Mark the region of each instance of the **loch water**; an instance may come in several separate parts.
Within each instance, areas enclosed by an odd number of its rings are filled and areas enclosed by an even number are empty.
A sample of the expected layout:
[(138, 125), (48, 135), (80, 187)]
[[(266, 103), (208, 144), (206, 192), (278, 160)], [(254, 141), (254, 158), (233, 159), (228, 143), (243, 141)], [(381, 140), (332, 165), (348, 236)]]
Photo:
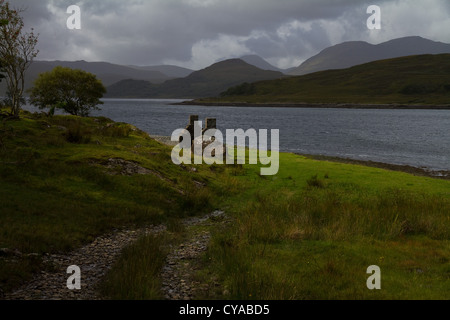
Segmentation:
[(152, 135), (170, 136), (177, 129), (186, 127), (190, 114), (199, 115), (199, 120), (205, 121), (205, 118), (217, 118), (217, 129), (225, 133), (226, 129), (269, 129), (279, 129), (280, 137), (280, 151), (308, 154), (332, 156), (361, 160), (413, 166), (435, 171), (450, 170), (450, 110), (433, 110), (365, 109), (353, 109), (254, 107), (234, 107), (173, 105), (181, 100), (143, 100), (105, 99), (100, 111), (93, 112), (92, 116), (104, 116), (116, 121), (130, 123)]

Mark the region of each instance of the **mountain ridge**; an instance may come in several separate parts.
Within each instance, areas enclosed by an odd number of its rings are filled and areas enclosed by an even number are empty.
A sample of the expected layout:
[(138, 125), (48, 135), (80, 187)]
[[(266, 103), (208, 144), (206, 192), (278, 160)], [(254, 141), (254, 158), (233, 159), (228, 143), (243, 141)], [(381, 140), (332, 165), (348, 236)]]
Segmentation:
[[(35, 60), (30, 66), (25, 75), (25, 90), (30, 89), (40, 73), (49, 72), (58, 66), (67, 67), (73, 69), (78, 69), (95, 74), (102, 82), (106, 86), (110, 85), (122, 80), (130, 78), (141, 80), (151, 81), (155, 83), (160, 83), (172, 79), (172, 78), (158, 71), (148, 70), (139, 70), (126, 66), (114, 64), (107, 62), (88, 62), (83, 60), (75, 61), (63, 61), (59, 60), (51, 61)], [(0, 94), (4, 94), (6, 91), (6, 82), (2, 81), (0, 84)]]
[[(107, 62), (67, 61), (46, 61), (38, 60), (32, 63), (26, 74), (25, 89), (29, 89), (39, 73), (51, 71), (56, 66), (69, 67), (75, 69), (80, 69), (94, 74), (113, 92), (112, 96), (134, 97), (135, 95), (148, 97), (189, 98), (187, 97), (197, 98), (217, 95), (219, 90), (224, 90), (244, 82), (253, 82), (261, 80), (269, 80), (273, 77), (282, 77), (283, 73), (291, 76), (314, 73), (318, 71), (344, 69), (365, 63), (404, 56), (409, 56), (415, 53), (424, 54), (431, 54), (450, 53), (450, 44), (434, 41), (417, 36), (393, 39), (379, 44), (372, 44), (362, 41), (349, 41), (324, 49), (318, 54), (310, 58), (297, 68), (285, 69), (280, 69), (272, 65), (258, 55), (248, 55), (233, 59), (223, 60), (201, 70), (193, 70), (171, 65), (147, 66), (119, 65)], [(276, 72), (280, 74), (259, 74), (259, 76), (252, 76), (256, 69), (249, 69), (251, 65), (261, 71)], [(6, 81), (1, 81), (0, 86), (0, 95), (5, 93)], [(227, 76), (228, 71), (221, 66), (229, 66), (235, 74)], [(237, 73), (238, 60), (247, 65), (241, 64), (241, 70)], [(233, 76), (236, 81), (231, 81)], [(137, 88), (132, 88), (133, 83)], [(212, 75), (215, 71), (218, 75)], [(230, 60), (235, 62), (230, 64)], [(214, 79), (218, 77), (222, 80)]]
[(240, 59), (249, 64), (257, 67), (263, 70), (267, 70), (280, 72), (285, 73), (286, 70), (278, 68), (279, 67), (274, 66), (258, 55), (247, 55), (239, 58)]
[(251, 82), (263, 80), (269, 80), (284, 77), (283, 73), (274, 71), (262, 70), (239, 59), (228, 59), (214, 64), (204, 69), (191, 73), (188, 77), (169, 80), (161, 84), (153, 84), (149, 82), (141, 81), (137, 81), (130, 79), (124, 80), (108, 87), (105, 97), (110, 98), (198, 98), (218, 95), (223, 91), (232, 86), (247, 82)]
[(177, 66), (173, 65), (166, 65), (144, 66), (138, 66), (130, 65), (130, 67), (134, 68), (139, 70), (154, 71), (160, 72), (165, 75), (172, 78), (179, 78), (188, 76), (190, 74), (196, 70), (194, 70)]
[(407, 56), (426, 54), (439, 54), (450, 53), (450, 44), (431, 40), (417, 36), (410, 36), (390, 40), (379, 44), (372, 44), (362, 41), (351, 41), (345, 42), (326, 48), (316, 55), (308, 59), (298, 67), (291, 70), (288, 75), (303, 75), (320, 71), (328, 70), (343, 69), (370, 62)]
[(250, 105), (261, 104), (337, 104), (384, 105), (388, 104), (419, 105), (450, 105), (450, 54), (444, 54), (434, 55), (428, 54), (380, 60), (345, 69), (321, 71), (299, 76), (286, 77), (278, 80), (261, 81), (229, 88), (218, 97), (193, 101), (192, 104), (215, 103), (237, 103)]

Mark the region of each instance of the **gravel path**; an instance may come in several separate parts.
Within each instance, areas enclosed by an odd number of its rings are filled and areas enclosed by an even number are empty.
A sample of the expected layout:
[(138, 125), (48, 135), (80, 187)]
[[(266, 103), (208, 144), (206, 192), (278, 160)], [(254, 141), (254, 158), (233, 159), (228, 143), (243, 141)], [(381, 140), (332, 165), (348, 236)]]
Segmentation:
[(190, 300), (198, 296), (207, 295), (219, 286), (218, 282), (213, 278), (207, 283), (201, 283), (196, 280), (195, 273), (198, 269), (202, 255), (207, 249), (211, 236), (209, 228), (196, 228), (196, 230), (192, 227), (207, 227), (219, 224), (224, 224), (229, 221), (223, 211), (216, 211), (202, 218), (192, 218), (184, 221), (187, 231), (190, 235), (186, 241), (176, 247), (172, 251), (167, 257), (166, 263), (161, 274), (164, 298), (168, 300)]
[[(97, 290), (100, 281), (112, 266), (122, 250), (142, 236), (161, 233), (167, 229), (164, 225), (141, 228), (136, 230), (117, 230), (110, 234), (97, 238), (91, 243), (66, 255), (51, 254), (43, 257), (44, 263), (53, 266), (51, 271), (42, 271), (35, 276), (33, 280), (17, 290), (4, 296), (3, 300), (103, 300)], [(210, 284), (204, 285), (195, 282), (193, 275), (195, 268), (196, 262), (206, 250), (210, 239), (209, 231), (190, 232), (190, 237), (183, 243), (176, 248), (168, 255), (166, 263), (162, 270), (163, 292), (166, 299), (179, 300), (190, 299), (196, 296), (200, 290), (208, 290)], [(219, 210), (201, 218), (190, 218), (183, 221), (188, 230), (195, 226), (208, 226), (219, 222), (224, 223), (225, 214)], [(67, 268), (72, 265), (78, 265), (81, 270), (81, 290), (68, 290), (67, 285), (67, 279), (72, 275), (67, 273)]]
[[(128, 230), (116, 231), (111, 234), (97, 238), (91, 243), (81, 248), (66, 255), (60, 255), (52, 254), (43, 256), (44, 263), (53, 266), (53, 271), (42, 271), (30, 282), (13, 293), (5, 295), (4, 299), (9, 300), (97, 300), (101, 299), (97, 292), (97, 286), (102, 278), (112, 266), (114, 262), (120, 254), (121, 250), (142, 236), (150, 234), (156, 234), (164, 231), (165, 227), (161, 225), (133, 230)], [(67, 287), (67, 279), (72, 275), (67, 273), (67, 268), (75, 264), (81, 268), (81, 290), (69, 290)]]

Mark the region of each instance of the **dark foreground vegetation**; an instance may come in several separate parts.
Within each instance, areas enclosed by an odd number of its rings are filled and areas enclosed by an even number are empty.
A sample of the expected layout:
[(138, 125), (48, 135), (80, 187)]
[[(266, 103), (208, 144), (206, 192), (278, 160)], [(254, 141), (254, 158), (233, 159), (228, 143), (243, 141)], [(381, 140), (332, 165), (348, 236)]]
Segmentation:
[[(161, 299), (159, 276), (168, 247), (188, 235), (179, 222), (185, 217), (205, 214), (217, 209), (224, 210), (232, 221), (226, 228), (210, 226), (213, 237), (196, 276), (206, 283), (212, 275), (221, 285), (220, 290), (199, 299), (450, 299), (450, 181), (359, 165), (316, 160), (299, 155), (280, 154), (280, 172), (275, 176), (259, 176), (259, 165), (233, 166), (175, 166), (170, 159), (170, 148), (157, 142), (136, 127), (104, 118), (83, 118), (72, 116), (49, 116), (22, 112), (20, 119), (2, 120), (0, 124), (0, 247), (22, 252), (21, 257), (0, 256), (0, 288), (5, 292), (12, 290), (40, 270), (49, 267), (41, 262), (44, 253), (68, 252), (114, 229), (164, 223), (169, 230), (160, 236), (143, 238), (126, 250), (105, 280), (103, 291), (105, 295), (117, 299)], [(367, 268), (370, 264), (381, 267), (382, 290), (372, 290), (366, 288)]]

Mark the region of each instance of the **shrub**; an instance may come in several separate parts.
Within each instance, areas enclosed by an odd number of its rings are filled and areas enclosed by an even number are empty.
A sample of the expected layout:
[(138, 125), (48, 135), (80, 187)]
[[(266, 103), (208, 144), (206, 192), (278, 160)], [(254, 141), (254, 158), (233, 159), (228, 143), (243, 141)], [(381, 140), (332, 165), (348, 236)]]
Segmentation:
[(254, 84), (247, 83), (243, 83), (243, 84), (233, 87), (230, 88), (226, 91), (222, 93), (221, 92), (221, 96), (231, 96), (246, 95), (250, 95), (255, 94), (255, 88)]
[(409, 95), (413, 95), (420, 94), (418, 95), (434, 93), (441, 90), (441, 86), (437, 85), (429, 84), (410, 84), (403, 87), (403, 89), (399, 92), (402, 94)]
[(116, 137), (128, 137), (132, 130), (130, 126), (128, 125), (116, 123), (114, 124), (106, 126), (102, 132), (103, 136)]
[(72, 122), (67, 126), (67, 130), (64, 134), (67, 141), (71, 143), (80, 144), (85, 144), (89, 143), (91, 139), (91, 135), (89, 131), (82, 127), (82, 125), (80, 121), (74, 121), (76, 122)]
[(323, 188), (325, 188), (325, 184), (324, 181), (318, 178), (318, 175), (314, 175), (314, 176), (307, 180), (307, 183), (308, 187)]

